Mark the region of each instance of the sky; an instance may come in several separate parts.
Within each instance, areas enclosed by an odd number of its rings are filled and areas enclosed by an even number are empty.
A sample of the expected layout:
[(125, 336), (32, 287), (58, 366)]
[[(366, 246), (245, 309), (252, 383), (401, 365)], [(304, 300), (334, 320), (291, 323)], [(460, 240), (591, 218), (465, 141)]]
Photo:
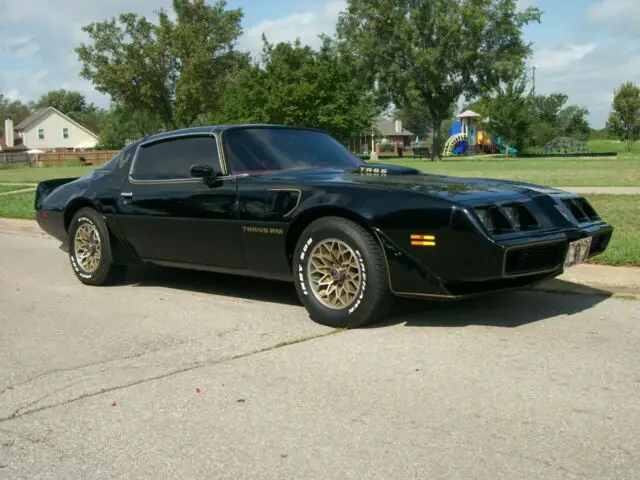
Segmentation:
[[(524, 31), (525, 40), (533, 44), (534, 54), (528, 62), (531, 67), (535, 66), (536, 92), (543, 94), (561, 91), (569, 95), (568, 103), (587, 107), (592, 128), (603, 128), (610, 110), (614, 91), (622, 82), (630, 80), (640, 84), (640, 0), (517, 0), (522, 8), (532, 4), (543, 11), (541, 23), (527, 26)], [(9, 98), (24, 101), (35, 100), (45, 91), (61, 88), (78, 90), (85, 94), (88, 100), (102, 106), (108, 106), (108, 97), (95, 91), (90, 83), (79, 76), (80, 67), (73, 49), (88, 39), (80, 28), (89, 22), (100, 21), (123, 12), (133, 12), (155, 18), (154, 12), (161, 8), (170, 9), (171, 0), (33, 0), (24, 3), (13, 0), (0, 0), (0, 92)], [(298, 36), (304, 44), (317, 46), (319, 33), (333, 34), (338, 15), (346, 0), (226, 0), (229, 8), (242, 7), (244, 12), (243, 25), (244, 32), (238, 47), (256, 53), (261, 49), (261, 35), (265, 33), (270, 42), (292, 41)]]

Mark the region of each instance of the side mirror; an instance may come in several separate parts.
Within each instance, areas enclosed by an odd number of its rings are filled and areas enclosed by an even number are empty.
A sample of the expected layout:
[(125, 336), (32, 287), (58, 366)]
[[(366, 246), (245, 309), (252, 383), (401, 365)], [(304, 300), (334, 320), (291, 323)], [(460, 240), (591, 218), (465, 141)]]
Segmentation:
[(192, 165), (190, 168), (190, 175), (198, 178), (209, 179), (215, 176), (215, 171), (211, 165), (200, 164), (202, 165)]
[(222, 185), (223, 181), (219, 178), (221, 174), (215, 171), (211, 165), (203, 164), (196, 165), (192, 165), (190, 168), (190, 176), (198, 178), (202, 178), (204, 183), (210, 187), (216, 187)]

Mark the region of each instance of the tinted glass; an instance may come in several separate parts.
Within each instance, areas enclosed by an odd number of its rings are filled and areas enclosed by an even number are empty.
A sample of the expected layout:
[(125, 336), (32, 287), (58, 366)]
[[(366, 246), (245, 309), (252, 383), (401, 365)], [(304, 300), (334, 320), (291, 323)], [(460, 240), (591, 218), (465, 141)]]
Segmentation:
[(364, 164), (361, 160), (352, 154), (342, 145), (328, 134), (307, 130), (268, 128), (242, 128), (226, 131), (223, 135), (223, 142), (225, 150), (225, 155), (231, 172), (236, 173), (321, 167), (338, 168), (351, 168)]
[(160, 180), (193, 178), (190, 174), (190, 167), (196, 164), (200, 165), (204, 164), (212, 166), (216, 172), (221, 172), (216, 140), (210, 136), (199, 136), (197, 137), (180, 137), (151, 144), (140, 149), (132, 173), (132, 177), (141, 180)]
[(136, 144), (126, 146), (118, 153), (107, 162), (96, 169), (101, 170), (114, 170), (129, 166), (129, 163), (135, 152)]

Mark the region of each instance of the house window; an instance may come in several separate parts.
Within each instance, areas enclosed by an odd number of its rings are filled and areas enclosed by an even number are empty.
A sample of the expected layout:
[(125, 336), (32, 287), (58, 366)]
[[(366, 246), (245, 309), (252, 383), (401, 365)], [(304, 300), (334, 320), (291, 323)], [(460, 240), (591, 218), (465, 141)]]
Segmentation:
[(64, 139), (68, 139), (69, 137), (69, 133), (68, 128), (63, 128), (63, 137)]
[(44, 140), (44, 129), (40, 128), (38, 130), (38, 136), (39, 140)]

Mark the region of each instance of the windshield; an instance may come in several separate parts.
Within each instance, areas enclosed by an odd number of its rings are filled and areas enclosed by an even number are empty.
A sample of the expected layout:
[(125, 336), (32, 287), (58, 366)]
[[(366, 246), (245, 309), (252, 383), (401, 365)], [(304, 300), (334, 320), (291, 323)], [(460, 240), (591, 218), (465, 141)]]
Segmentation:
[(238, 128), (225, 131), (223, 135), (223, 140), (226, 160), (231, 173), (258, 173), (271, 170), (284, 170), (310, 168), (353, 168), (365, 164), (330, 135), (317, 131), (286, 128)]

